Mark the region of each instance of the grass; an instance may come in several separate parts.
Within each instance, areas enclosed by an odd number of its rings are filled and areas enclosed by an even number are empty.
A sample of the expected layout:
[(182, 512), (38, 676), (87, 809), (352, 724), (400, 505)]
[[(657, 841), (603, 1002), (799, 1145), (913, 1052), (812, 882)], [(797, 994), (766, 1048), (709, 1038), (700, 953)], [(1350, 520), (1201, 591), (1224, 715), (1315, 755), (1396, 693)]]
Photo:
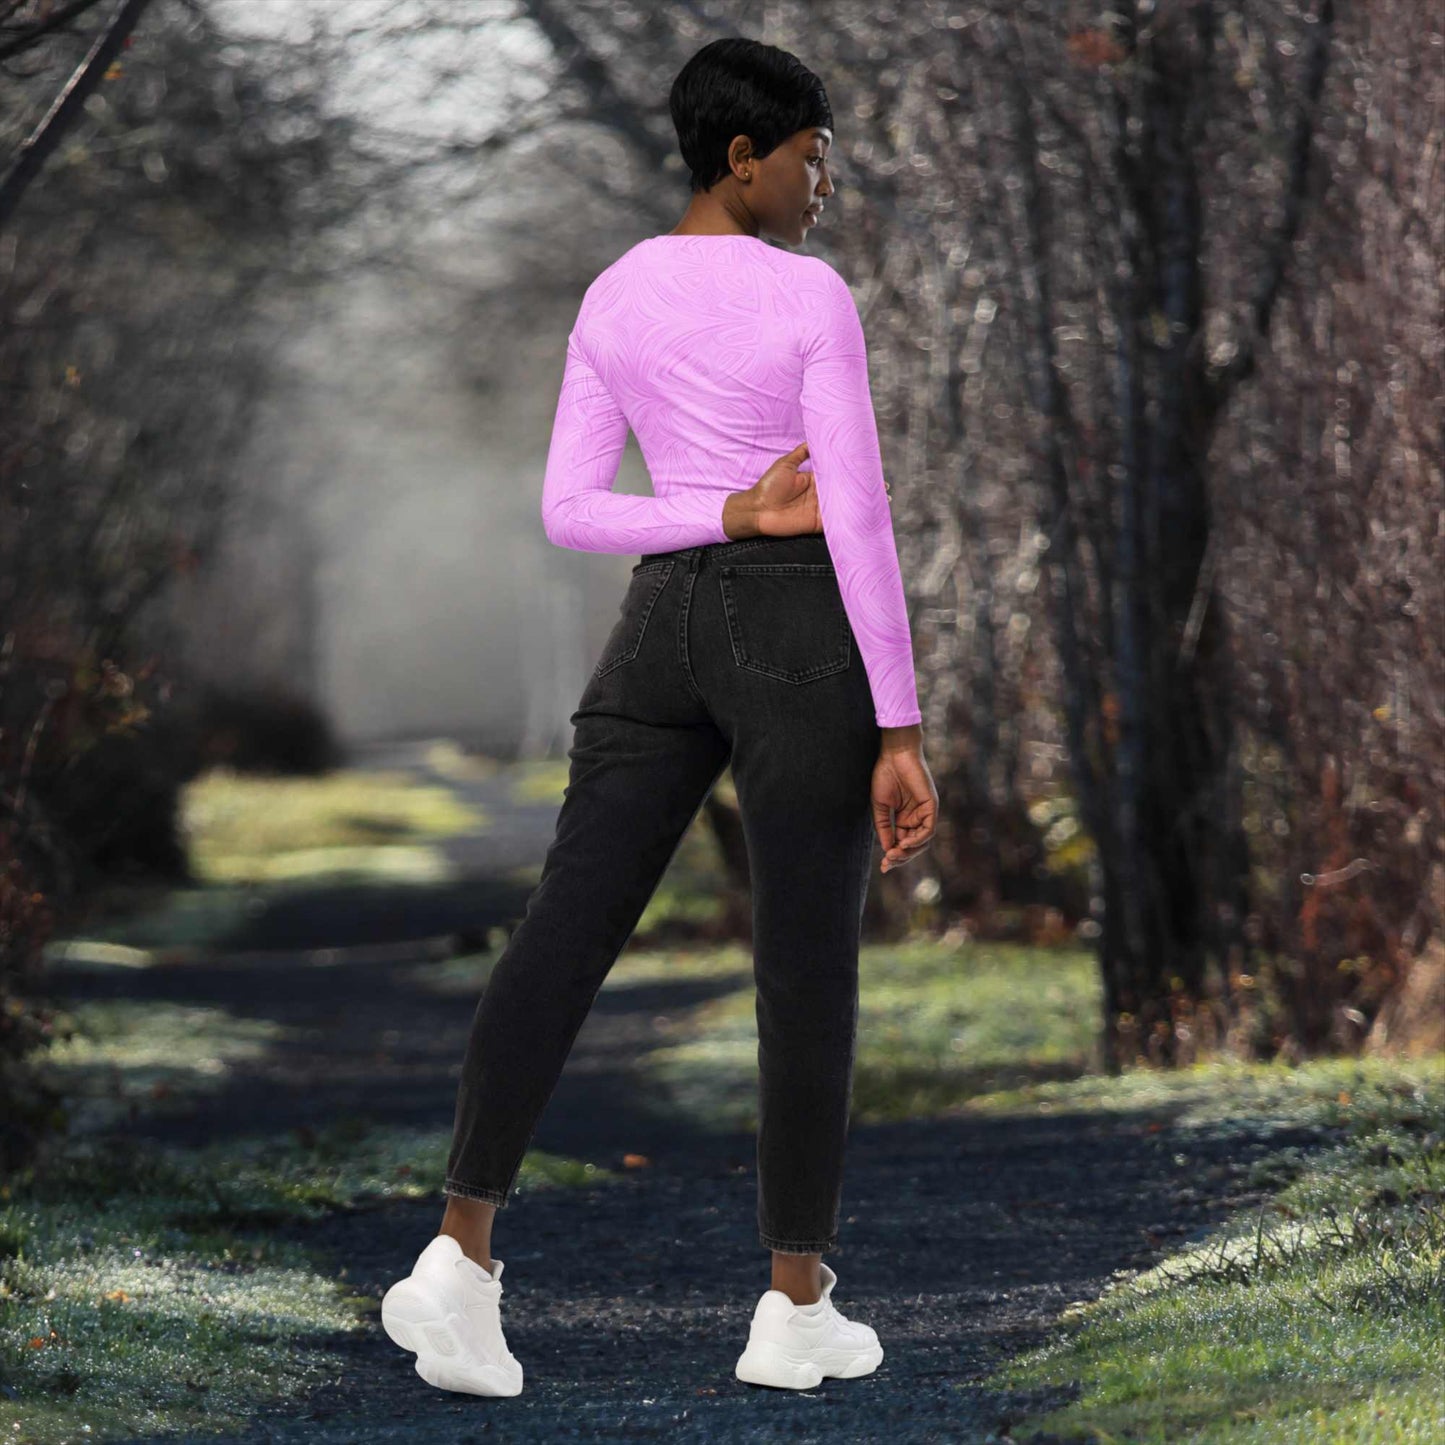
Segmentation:
[(188, 1108), (196, 1097), (225, 1087), (232, 1067), (262, 1058), (286, 1033), (274, 1020), (234, 1015), (223, 1009), (158, 1000), (118, 999), (94, 999), (67, 1010), (66, 1034), (51, 1045), (40, 1067), (63, 1092), (70, 1130), (75, 1135), (93, 1134), (140, 1111), (163, 1112), (172, 1102)]
[[(1309, 1123), (1338, 1132), (1335, 1142), (1320, 1151), (1276, 1150), (1253, 1164), (1250, 1183), (1277, 1191), (1266, 1204), (1139, 1274), (1123, 1272), (1099, 1299), (1069, 1307), (1055, 1341), (1012, 1360), (976, 1388), (1076, 1387), (1078, 1396), (1064, 1407), (1011, 1426), (1014, 1438), (1025, 1443), (1036, 1430), (1067, 1441), (1227, 1445), (1269, 1441), (1322, 1445), (1434, 1445), (1445, 1433), (1445, 1055), (1411, 1062), (1324, 1060), (1291, 1069), (1210, 1066), (1188, 1071), (1177, 1079), (1121, 1080), (1117, 1096), (1091, 1106), (1118, 1107), (1129, 1095), (1171, 1099), (1186, 1129), (1229, 1129), (1245, 1114), (1283, 1125)], [(979, 1101), (981, 1107), (1017, 1107), (1017, 1102)], [(1068, 1086), (1049, 1091), (1062, 1104)]]
[[(1071, 1403), (1012, 1425), (1020, 1443), (1036, 1430), (1076, 1442), (1432, 1442), (1445, 1436), (1445, 1202), (1445, 1055), (1407, 1063), (1324, 1059), (1298, 1067), (1220, 1063), (1110, 1077), (1096, 1072), (1097, 970), (1087, 951), (925, 943), (863, 949), (854, 1117), (871, 1122), (943, 1115), (1165, 1110), (1181, 1139), (1312, 1127), (1326, 1148), (1277, 1147), (1246, 1166), (1248, 1186), (1274, 1197), (1145, 1272), (1121, 1271), (1101, 1298), (1069, 1307), (1054, 1338), (967, 1388), (1067, 1390)], [(239, 1428), (261, 1404), (299, 1400), (333, 1368), (325, 1347), (339, 1335), (375, 1327), (376, 1304), (325, 1273), (278, 1226), (441, 1189), (446, 1131), (382, 1130), (345, 1116), (328, 1128), (187, 1152), (106, 1143), (106, 1108), (161, 1108), (205, 1090), (278, 1040), (277, 1025), (171, 1003), (94, 1002), (75, 1010), (82, 1032), (53, 1051), (84, 1126), (37, 1170), (0, 1184), (0, 1439), (46, 1444), (168, 1431)], [(489, 824), (446, 792), (399, 776), (359, 773), (281, 782), (214, 775), (194, 783), (185, 815), (207, 888), (163, 899), (162, 936), (174, 941), (220, 937), (262, 889), (353, 877), (385, 888), (426, 877), (438, 837)], [(720, 913), (720, 864), (709, 830), (693, 826), (606, 988), (616, 991), (677, 984), (679, 1001), (654, 1017), (655, 1045), (637, 1059), (650, 1093), (705, 1128), (755, 1124), (756, 1038), (750, 950), (737, 946), (667, 947), (676, 925), (711, 927)], [(144, 966), (158, 926), (154, 912), (91, 943), (98, 967)], [(506, 939), (499, 929), (484, 952), (419, 970), (423, 985), (471, 996)], [(592, 1166), (528, 1151), (518, 1187), (565, 1187), (609, 1177)], [(507, 770), (516, 802), (560, 803), (565, 762)], [(491, 776), (496, 765), (442, 750), (429, 759), (437, 774), (463, 782)]]
[[(445, 1133), (375, 1129), (359, 1118), (343, 1118), (323, 1133), (247, 1140), (184, 1153), (145, 1143), (98, 1136), (64, 1143), (36, 1168), (0, 1186), (0, 1374), (7, 1383), (0, 1404), (0, 1439), (25, 1445), (126, 1438), (145, 1433), (240, 1429), (263, 1403), (296, 1401), (336, 1372), (327, 1344), (346, 1334), (376, 1330), (377, 1301), (327, 1273), (303, 1246), (278, 1235), (279, 1227), (390, 1198), (435, 1196), (440, 1189), (448, 1142)], [(589, 1183), (611, 1176), (594, 1166), (532, 1150), (523, 1164), (518, 1190)]]
[(260, 1399), (294, 1399), (322, 1380), (328, 1368), (321, 1347), (329, 1337), (361, 1327), (361, 1302), (315, 1269), (302, 1249), (268, 1236), (267, 1226), (315, 1207), (279, 1175), (241, 1181), (236, 1170), (193, 1167), (153, 1150), (99, 1145), (80, 1146), (49, 1162), (41, 1178), (30, 1173), (0, 1189), (0, 1357), (14, 1397), (0, 1403), (0, 1423), (6, 1439), (47, 1442), (242, 1423)]
[[(983, 1093), (1053, 1078), (1078, 1076), (1091, 1067), (1100, 994), (1096, 966), (1083, 951), (918, 943), (863, 947), (860, 959), (860, 1011), (852, 1115), (860, 1124), (924, 1117), (959, 1108)], [(757, 1039), (751, 955), (747, 950), (732, 946), (699, 954), (658, 952), (624, 957), (609, 976), (608, 987), (709, 977), (719, 990), (714, 996), (659, 1023), (659, 1045), (640, 1062), (658, 1096), (705, 1128), (755, 1128)], [(1028, 1008), (1018, 1002), (1026, 979)]]
[(181, 823), (196, 876), (209, 883), (259, 882), (328, 876), (428, 879), (448, 874), (433, 844), (459, 832), (488, 826), (482, 811), (462, 804), (446, 786), (421, 784), (406, 774), (343, 769), (320, 777), (257, 777), (218, 768), (193, 781), (186, 789)]

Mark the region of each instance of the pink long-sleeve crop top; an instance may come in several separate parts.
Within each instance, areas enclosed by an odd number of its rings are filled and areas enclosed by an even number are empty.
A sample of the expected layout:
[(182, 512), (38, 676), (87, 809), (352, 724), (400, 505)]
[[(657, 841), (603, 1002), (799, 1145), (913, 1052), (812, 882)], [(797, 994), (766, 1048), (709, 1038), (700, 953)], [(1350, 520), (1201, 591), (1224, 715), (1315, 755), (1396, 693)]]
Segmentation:
[[(846, 612), (866, 669), (879, 726), (920, 723), (910, 631), (870, 390), (864, 334), (855, 302), (843, 277), (822, 258), (786, 251), (751, 235), (650, 236), (626, 251), (588, 286), (571, 332), (544, 478), (541, 515), (548, 540), (563, 547), (604, 553), (647, 553), (731, 541), (721, 523), (728, 493), (749, 488), (774, 460), (807, 440), (825, 538)], [(651, 475), (654, 496), (612, 492), (630, 425)]]

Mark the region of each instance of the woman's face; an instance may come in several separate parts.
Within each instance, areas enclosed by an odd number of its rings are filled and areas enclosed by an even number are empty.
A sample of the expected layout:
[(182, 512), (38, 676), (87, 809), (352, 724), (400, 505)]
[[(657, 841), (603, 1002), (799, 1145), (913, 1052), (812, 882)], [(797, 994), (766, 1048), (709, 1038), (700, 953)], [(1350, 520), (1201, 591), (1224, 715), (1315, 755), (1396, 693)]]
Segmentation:
[(801, 243), (816, 224), (825, 198), (833, 194), (834, 188), (828, 174), (828, 158), (832, 136), (827, 128), (815, 127), (796, 132), (764, 158), (749, 157), (741, 162), (741, 171), (751, 176), (740, 188), (762, 236), (792, 247)]

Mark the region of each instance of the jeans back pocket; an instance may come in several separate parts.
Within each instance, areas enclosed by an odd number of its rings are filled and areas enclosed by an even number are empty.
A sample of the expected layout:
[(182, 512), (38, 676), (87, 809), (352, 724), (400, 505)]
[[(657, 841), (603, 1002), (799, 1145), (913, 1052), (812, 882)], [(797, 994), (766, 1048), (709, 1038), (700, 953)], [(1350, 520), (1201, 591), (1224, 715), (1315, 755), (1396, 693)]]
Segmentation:
[(785, 682), (800, 684), (847, 669), (852, 658), (852, 634), (839, 589), (835, 569), (830, 563), (786, 563), (723, 565), (719, 570), (719, 584), (734, 660), (738, 666)]
[(619, 609), (619, 618), (603, 647), (593, 675), (600, 677), (634, 658), (639, 651), (650, 614), (675, 565), (675, 559), (670, 558), (653, 562), (644, 562), (633, 568), (632, 577)]

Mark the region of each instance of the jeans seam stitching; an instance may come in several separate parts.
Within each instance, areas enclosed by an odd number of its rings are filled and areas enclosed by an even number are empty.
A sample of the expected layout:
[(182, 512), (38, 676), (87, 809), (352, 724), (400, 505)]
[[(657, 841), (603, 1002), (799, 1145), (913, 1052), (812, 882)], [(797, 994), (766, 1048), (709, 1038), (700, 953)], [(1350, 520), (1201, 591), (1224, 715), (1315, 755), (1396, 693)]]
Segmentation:
[(508, 1190), (499, 1190), (484, 1186), (470, 1185), (448, 1177), (444, 1182), (443, 1193), (495, 1204), (499, 1208), (506, 1208)]
[(679, 627), (678, 640), (679, 656), (688, 685), (695, 697), (706, 706), (706, 701), (697, 684), (692, 668), (687, 646), (687, 624), (693, 587), (698, 574), (698, 568), (695, 564), (688, 572), (684, 582), (684, 590), (679, 609)]
[(786, 1251), (805, 1253), (821, 1252), (835, 1248), (837, 1243), (837, 1234), (833, 1235), (827, 1239), (801, 1240), (787, 1240), (761, 1232), (759, 1238), (765, 1247)]
[(594, 673), (599, 678), (605, 676), (616, 668), (634, 659), (640, 650), (650, 616), (675, 564), (672, 558), (665, 562), (650, 565), (650, 571), (644, 575), (658, 575), (659, 579), (653, 586), (644, 606), (635, 641), (617, 657), (597, 664)]

